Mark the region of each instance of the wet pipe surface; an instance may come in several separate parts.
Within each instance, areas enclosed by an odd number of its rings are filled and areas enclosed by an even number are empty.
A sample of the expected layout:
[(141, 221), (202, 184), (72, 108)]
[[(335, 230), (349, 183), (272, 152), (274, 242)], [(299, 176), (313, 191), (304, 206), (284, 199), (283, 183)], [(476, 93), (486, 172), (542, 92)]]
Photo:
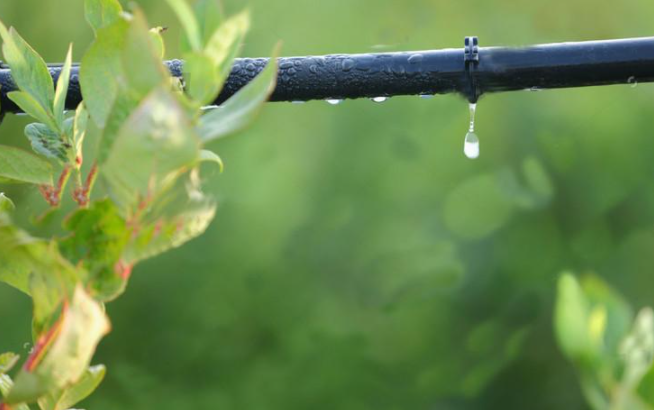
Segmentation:
[[(447, 49), (430, 51), (371, 54), (294, 57), (279, 58), (278, 84), (270, 101), (290, 101), (329, 100), (335, 102), (345, 99), (364, 98), (379, 98), (403, 95), (424, 95), (454, 93), (469, 95), (471, 91), (470, 81), (464, 60), (464, 49)], [(637, 81), (641, 83), (654, 81), (654, 38), (548, 44), (521, 48), (495, 47), (479, 48), (479, 59), (473, 74), (478, 94), (516, 90), (576, 87), (627, 83)], [(263, 70), (269, 60), (265, 58), (244, 58), (236, 60), (225, 87), (214, 104), (219, 105), (247, 84)], [(0, 66), (0, 103), (4, 112), (19, 112), (18, 107), (7, 97), (7, 93), (16, 90), (9, 67)], [(79, 66), (72, 69), (67, 108), (74, 109), (82, 99), (79, 81)], [(173, 76), (182, 77), (184, 61), (173, 60), (165, 62)], [(56, 81), (61, 70), (57, 65), (49, 68)]]

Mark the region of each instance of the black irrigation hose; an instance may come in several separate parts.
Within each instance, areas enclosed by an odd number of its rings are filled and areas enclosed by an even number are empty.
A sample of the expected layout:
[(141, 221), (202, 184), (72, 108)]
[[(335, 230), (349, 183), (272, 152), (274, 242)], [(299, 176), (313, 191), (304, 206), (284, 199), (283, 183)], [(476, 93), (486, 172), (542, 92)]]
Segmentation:
[[(631, 39), (539, 45), (521, 48), (491, 47), (478, 49), (476, 38), (466, 38), (466, 48), (429, 51), (373, 54), (316, 56), (280, 58), (278, 85), (270, 101), (302, 101), (322, 99), (348, 99), (432, 94), (461, 93), (473, 102), (484, 93), (531, 89), (546, 89), (646, 82), (654, 82), (654, 37)], [(215, 103), (219, 105), (253, 79), (264, 67), (268, 60), (263, 58), (243, 58), (236, 61), (223, 91)], [(19, 108), (7, 97), (7, 93), (17, 89), (7, 66), (0, 66), (0, 102), (3, 112), (20, 113)], [(74, 66), (66, 106), (73, 110), (82, 99), (78, 77), (78, 66)], [(178, 77), (182, 76), (183, 62), (179, 60), (165, 62), (172, 74)], [(61, 68), (53, 65), (50, 69), (54, 78), (58, 78)]]

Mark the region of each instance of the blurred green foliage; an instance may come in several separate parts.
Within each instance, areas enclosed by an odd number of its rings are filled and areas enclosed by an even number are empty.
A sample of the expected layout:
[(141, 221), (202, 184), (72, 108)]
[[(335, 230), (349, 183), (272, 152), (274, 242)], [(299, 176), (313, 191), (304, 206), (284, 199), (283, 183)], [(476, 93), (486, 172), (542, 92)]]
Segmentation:
[(654, 377), (652, 362), (654, 358), (654, 311), (649, 307), (643, 308), (634, 319), (632, 310), (628, 303), (596, 276), (586, 274), (580, 281), (570, 274), (566, 273), (559, 278), (554, 324), (556, 336), (562, 351), (575, 365), (584, 395), (593, 410), (649, 410), (653, 408), (651, 398), (653, 392), (650, 380)]
[[(96, 361), (110, 364), (104, 384), (84, 406), (94, 410), (204, 408), (231, 409), (578, 409), (586, 406), (573, 366), (557, 348), (552, 325), (557, 278), (563, 270), (593, 271), (618, 290), (635, 309), (652, 304), (654, 261), (654, 140), (652, 136), (652, 85), (637, 85), (485, 96), (478, 105), (477, 131), (482, 143), (480, 160), (468, 161), (461, 152), (469, 114), (463, 98), (442, 95), (428, 101), (404, 96), (382, 104), (350, 100), (335, 108), (319, 101), (302, 105), (269, 104), (257, 123), (240, 137), (215, 143), (227, 167), (210, 189), (221, 197), (217, 219), (205, 237), (136, 269), (126, 296), (108, 307), (114, 330), (101, 344)], [(464, 35), (478, 34), (483, 45), (519, 45), (542, 42), (601, 39), (650, 35), (654, 4), (646, 0), (606, 1), (493, 1), (379, 0), (289, 1), (250, 0), (253, 25), (243, 55), (264, 57), (278, 40), (284, 41), (282, 55), (293, 55), (459, 47)], [(93, 37), (84, 21), (82, 1), (6, 0), (0, 3), (0, 19), (14, 26), (50, 62), (58, 61), (74, 40), (77, 60)], [(30, 333), (30, 301), (4, 285), (0, 289), (0, 351), (26, 351)], [(176, 39), (181, 29), (169, 8), (158, 0), (141, 0), (152, 24), (171, 28), (165, 38)], [(26, 119), (8, 115), (1, 130), (1, 143), (29, 148), (22, 132)], [(36, 193), (17, 186), (6, 193), (24, 213), (35, 213)], [(244, 1), (227, 0), (229, 15), (243, 9)], [(168, 43), (168, 57), (180, 56), (179, 46)]]

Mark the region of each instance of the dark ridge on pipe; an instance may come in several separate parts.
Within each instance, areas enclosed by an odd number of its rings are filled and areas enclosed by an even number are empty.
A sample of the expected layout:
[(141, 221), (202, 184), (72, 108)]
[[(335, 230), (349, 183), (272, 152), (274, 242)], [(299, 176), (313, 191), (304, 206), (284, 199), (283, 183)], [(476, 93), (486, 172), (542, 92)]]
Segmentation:
[[(270, 101), (302, 101), (326, 99), (349, 99), (407, 95), (461, 93), (472, 102), (485, 93), (533, 89), (548, 89), (620, 84), (636, 81), (642, 83), (654, 81), (654, 37), (646, 38), (538, 45), (521, 48), (491, 47), (479, 49), (479, 61), (473, 73), (477, 89), (471, 88), (464, 61), (464, 49), (372, 54), (291, 57), (279, 59), (279, 81)], [(244, 58), (236, 60), (226, 84), (215, 104), (221, 104), (252, 80), (266, 66), (267, 58)], [(20, 112), (19, 108), (7, 97), (7, 93), (17, 89), (8, 66), (0, 66), (0, 102), (3, 112)], [(70, 109), (76, 108), (82, 98), (79, 80), (79, 67), (75, 66), (72, 71), (66, 107)], [(165, 62), (173, 76), (182, 77), (183, 62), (179, 60)], [(49, 68), (54, 79), (58, 78), (62, 67), (53, 65)]]

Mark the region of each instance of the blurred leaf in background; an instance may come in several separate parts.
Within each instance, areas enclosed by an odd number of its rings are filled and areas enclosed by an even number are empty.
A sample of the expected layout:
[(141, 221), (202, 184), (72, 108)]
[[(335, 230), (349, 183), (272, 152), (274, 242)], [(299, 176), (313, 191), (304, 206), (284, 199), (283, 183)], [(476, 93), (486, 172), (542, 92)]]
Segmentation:
[(626, 410), (651, 409), (654, 403), (648, 402), (639, 394), (638, 389), (644, 376), (651, 372), (654, 355), (654, 313), (651, 308), (643, 308), (634, 320), (629, 305), (602, 281), (594, 276), (585, 276), (580, 283), (570, 273), (565, 273), (559, 280), (554, 326), (559, 344), (564, 353), (574, 364), (577, 370), (583, 392), (592, 408), (596, 410), (622, 409)]

